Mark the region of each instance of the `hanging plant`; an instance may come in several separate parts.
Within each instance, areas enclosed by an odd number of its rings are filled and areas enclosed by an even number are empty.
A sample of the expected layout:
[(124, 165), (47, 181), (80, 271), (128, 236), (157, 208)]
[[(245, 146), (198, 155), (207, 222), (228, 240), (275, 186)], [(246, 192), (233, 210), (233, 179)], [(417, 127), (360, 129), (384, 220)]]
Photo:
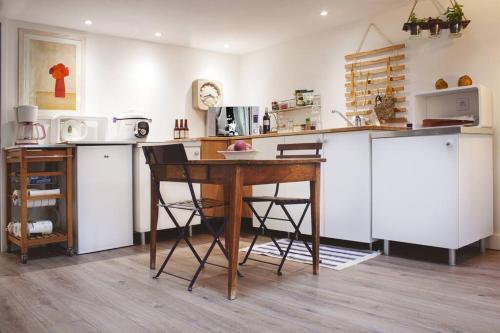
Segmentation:
[[(430, 38), (435, 38), (440, 37), (442, 29), (450, 29), (450, 37), (456, 38), (461, 36), (461, 31), (467, 27), (470, 22), (471, 21), (466, 19), (463, 10), (463, 5), (458, 4), (456, 0), (450, 0), (451, 7), (449, 7), (445, 10), (438, 0), (432, 0), (440, 16), (435, 18), (430, 17), (427, 19), (419, 19), (414, 12), (419, 0), (415, 0), (407, 21), (403, 26), (403, 31), (410, 31), (410, 38), (420, 37), (422, 30), (430, 30)], [(445, 19), (446, 17), (446, 21), (442, 21)]]
[(420, 37), (421, 35), (422, 30), (427, 20), (418, 18), (414, 12), (412, 12), (410, 16), (408, 21), (409, 25), (409, 29), (411, 37)]
[(441, 30), (443, 23), (443, 21), (438, 17), (435, 18), (429, 17), (427, 21), (429, 30), (430, 32), (430, 37), (433, 38), (439, 38), (441, 34)]
[(450, 37), (458, 37), (461, 35), (461, 31), (463, 27), (463, 23), (465, 20), (465, 16), (463, 10), (463, 5), (459, 5), (456, 1), (452, 6), (453, 7), (448, 7), (444, 14), (447, 18), (448, 23), (450, 31)]

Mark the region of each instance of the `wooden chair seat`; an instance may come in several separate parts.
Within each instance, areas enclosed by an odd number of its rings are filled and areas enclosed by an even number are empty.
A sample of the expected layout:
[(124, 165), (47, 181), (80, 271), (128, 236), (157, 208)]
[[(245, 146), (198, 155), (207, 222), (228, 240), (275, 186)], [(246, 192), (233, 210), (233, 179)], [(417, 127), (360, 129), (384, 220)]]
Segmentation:
[(251, 197), (245, 197), (244, 196), (243, 201), (248, 203), (255, 202), (273, 202), (277, 205), (286, 205), (305, 204), (310, 203), (310, 199), (308, 198), (290, 198), (286, 197), (264, 196), (253, 196)]

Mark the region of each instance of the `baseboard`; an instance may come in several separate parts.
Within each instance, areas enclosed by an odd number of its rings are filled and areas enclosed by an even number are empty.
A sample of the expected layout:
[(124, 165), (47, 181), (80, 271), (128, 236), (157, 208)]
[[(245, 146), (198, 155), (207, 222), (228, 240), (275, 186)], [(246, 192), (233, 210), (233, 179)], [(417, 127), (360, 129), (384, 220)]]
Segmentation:
[(500, 250), (500, 233), (497, 233), (488, 238), (487, 243), (487, 248), (490, 249), (496, 250)]

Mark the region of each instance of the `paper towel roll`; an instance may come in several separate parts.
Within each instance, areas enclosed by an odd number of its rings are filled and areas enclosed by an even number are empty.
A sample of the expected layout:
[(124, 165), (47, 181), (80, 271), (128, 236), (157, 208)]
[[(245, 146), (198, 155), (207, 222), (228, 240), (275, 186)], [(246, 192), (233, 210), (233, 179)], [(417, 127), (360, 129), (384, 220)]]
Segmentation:
[[(37, 196), (54, 195), (60, 194), (60, 189), (43, 190), (30, 189), (28, 192), (28, 198), (36, 198)], [(28, 200), (27, 205), (28, 208), (37, 207), (54, 206), (56, 203), (56, 199), (45, 199), (41, 200)], [(21, 205), (21, 194), (20, 190), (15, 190), (12, 195), (12, 201), (14, 205), (19, 206)]]
[[(41, 221), (32, 222), (28, 223), (28, 236), (32, 234), (48, 234), (52, 233), (53, 229), (53, 225), (52, 221), (48, 220), (39, 220)], [(17, 237), (21, 237), (21, 222), (10, 222), (7, 226), (7, 231)]]

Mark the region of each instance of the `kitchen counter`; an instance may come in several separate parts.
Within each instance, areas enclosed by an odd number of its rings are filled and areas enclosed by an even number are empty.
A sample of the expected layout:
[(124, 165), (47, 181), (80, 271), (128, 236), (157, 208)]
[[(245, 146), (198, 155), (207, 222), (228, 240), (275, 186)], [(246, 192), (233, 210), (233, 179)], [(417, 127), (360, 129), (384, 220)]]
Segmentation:
[(272, 137), (287, 136), (315, 134), (332, 133), (348, 132), (365, 131), (407, 131), (407, 129), (402, 127), (380, 126), (362, 126), (356, 127), (347, 127), (333, 128), (318, 130), (312, 130), (293, 132), (284, 132), (282, 133), (274, 132), (266, 134), (253, 135), (249, 136), (220, 137), (206, 137), (196, 139), (198, 140), (208, 140), (206, 141), (215, 140), (242, 139), (242, 140), (247, 139), (263, 138)]
[(396, 131), (380, 133), (376, 133), (371, 136), (375, 139), (382, 138), (404, 137), (421, 136), (440, 135), (457, 134), (479, 134), (490, 135), (494, 134), (494, 130), (490, 128), (472, 127), (458, 126), (454, 126), (450, 127), (445, 127), (423, 128), (411, 130), (401, 131)]

